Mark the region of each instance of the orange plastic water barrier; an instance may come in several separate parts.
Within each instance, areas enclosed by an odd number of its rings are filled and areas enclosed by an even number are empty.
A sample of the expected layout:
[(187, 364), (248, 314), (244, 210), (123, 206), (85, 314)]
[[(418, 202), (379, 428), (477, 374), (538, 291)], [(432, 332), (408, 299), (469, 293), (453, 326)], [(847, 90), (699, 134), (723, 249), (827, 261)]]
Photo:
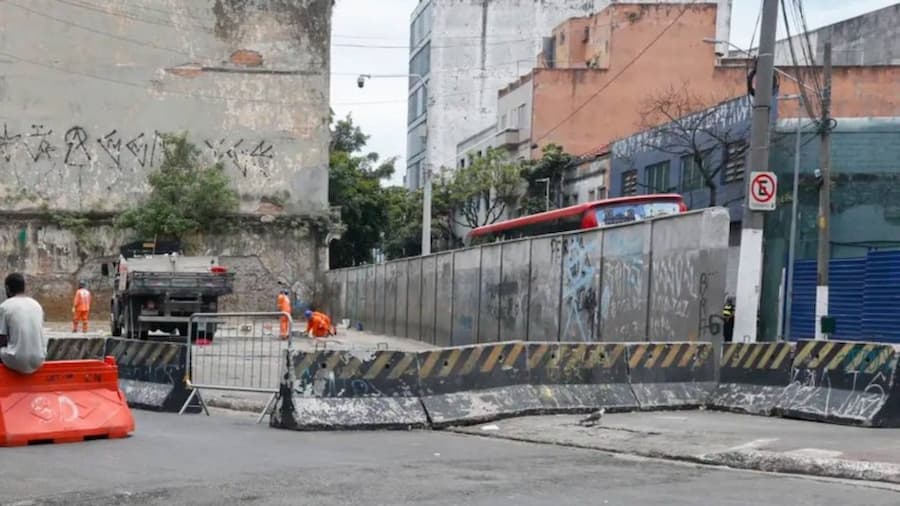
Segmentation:
[(35, 373), (28, 375), (19, 374), (0, 365), (0, 446), (18, 446), (40, 443), (61, 443), (82, 441), (88, 439), (123, 438), (135, 430), (134, 419), (123, 395), (119, 389), (117, 367), (113, 357), (106, 357), (104, 361), (94, 360), (80, 360), (47, 362)]

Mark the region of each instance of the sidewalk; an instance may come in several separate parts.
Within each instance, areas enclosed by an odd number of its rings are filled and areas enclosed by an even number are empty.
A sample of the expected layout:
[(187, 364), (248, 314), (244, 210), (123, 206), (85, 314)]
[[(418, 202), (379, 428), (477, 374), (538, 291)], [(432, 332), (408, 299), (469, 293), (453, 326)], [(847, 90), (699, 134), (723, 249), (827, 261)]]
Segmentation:
[(609, 452), (675, 460), (745, 469), (896, 483), (900, 483), (900, 429), (871, 429), (831, 425), (822, 423), (735, 414), (703, 410), (699, 411), (643, 412), (604, 414), (595, 426), (586, 426), (579, 423), (587, 416), (542, 416), (511, 419), (475, 426), (450, 429), (455, 432), (497, 438), (600, 450)]

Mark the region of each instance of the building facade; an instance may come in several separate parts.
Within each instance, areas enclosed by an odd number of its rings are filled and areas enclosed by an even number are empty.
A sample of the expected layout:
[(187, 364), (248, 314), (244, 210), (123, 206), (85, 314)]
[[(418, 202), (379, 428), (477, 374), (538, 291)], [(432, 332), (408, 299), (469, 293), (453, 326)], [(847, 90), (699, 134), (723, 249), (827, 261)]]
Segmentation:
[[(130, 2), (64, 3), (41, 1), (4, 5), (0, 25), (0, 209), (5, 217), (0, 232), (3, 271), (24, 271), (52, 317), (59, 299), (64, 309), (78, 278), (85, 279), (101, 295), (107, 287), (99, 266), (117, 255), (119, 243), (133, 238), (109, 225), (115, 216), (149, 192), (148, 175), (160, 167), (166, 155), (165, 134), (185, 134), (206, 164), (220, 163), (240, 197), (241, 230), (226, 237), (197, 238), (196, 252), (221, 255), (236, 272), (243, 299), (231, 298), (231, 308), (270, 308), (279, 282), (310, 301), (316, 291), (316, 273), (324, 266), (326, 231), (319, 225), (328, 218), (329, 69), (331, 0), (300, 0), (289, 2), (247, 2), (239, 0), (209, 0), (175, 3), (162, 0), (135, 0)], [(79, 225), (58, 219), (60, 215), (75, 216)]]
[[(532, 69), (537, 55), (546, 49), (552, 29), (566, 19), (587, 16), (604, 8), (610, 3), (606, 0), (421, 0), (411, 17), (410, 81), (406, 186), (412, 189), (421, 187), (423, 171), (455, 166), (456, 149), (460, 141), (496, 123), (498, 114), (497, 92)], [(727, 39), (730, 22), (730, 0), (718, 0), (722, 14), (718, 21), (719, 27), (708, 35)], [(637, 4), (657, 4), (658, 0), (637, 0)]]

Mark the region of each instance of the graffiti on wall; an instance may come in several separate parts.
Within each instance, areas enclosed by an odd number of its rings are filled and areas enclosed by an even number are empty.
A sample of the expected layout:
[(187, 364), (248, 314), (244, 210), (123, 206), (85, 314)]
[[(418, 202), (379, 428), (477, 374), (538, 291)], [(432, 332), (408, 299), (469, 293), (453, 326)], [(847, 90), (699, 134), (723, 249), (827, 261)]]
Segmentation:
[(563, 243), (563, 274), (562, 305), (564, 313), (562, 335), (564, 339), (573, 339), (587, 342), (594, 340), (594, 319), (596, 312), (598, 299), (596, 285), (596, 280), (599, 273), (598, 267), (592, 259), (599, 249), (600, 241), (587, 239), (582, 235), (559, 238)]
[(646, 296), (644, 290), (644, 275), (645, 269), (643, 257), (639, 254), (616, 258), (609, 258), (604, 261), (601, 313), (601, 320), (610, 324), (605, 330), (609, 335), (604, 334), (604, 340), (640, 339), (644, 337), (645, 324)]
[[(63, 131), (56, 131), (39, 124), (33, 124), (28, 131), (18, 131), (4, 123), (0, 132), (0, 165), (20, 165), (54, 164), (67, 169), (94, 166), (108, 167), (123, 172), (158, 167), (168, 155), (163, 135), (159, 131), (126, 133), (115, 129), (91, 133), (86, 127), (75, 125)], [(270, 178), (275, 151), (274, 147), (268, 140), (253, 140), (241, 138), (220, 138), (216, 139), (203, 139), (198, 145), (203, 155), (212, 162), (230, 165), (240, 176), (248, 178)]]

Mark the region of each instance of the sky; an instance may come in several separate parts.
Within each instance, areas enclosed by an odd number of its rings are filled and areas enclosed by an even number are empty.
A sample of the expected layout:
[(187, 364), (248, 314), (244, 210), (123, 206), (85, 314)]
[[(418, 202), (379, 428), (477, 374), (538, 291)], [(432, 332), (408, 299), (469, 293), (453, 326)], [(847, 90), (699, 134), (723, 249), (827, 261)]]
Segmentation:
[[(402, 75), (408, 73), (409, 18), (419, 0), (337, 0), (333, 17), (332, 44), (331, 106), (338, 118), (351, 114), (355, 122), (371, 137), (366, 150), (377, 152), (384, 158), (397, 157), (397, 170), (390, 183), (402, 184), (405, 167), (407, 100), (407, 80), (403, 78), (380, 78), (369, 80), (361, 90), (357, 85), (357, 75), (362, 74), (387, 74)], [(813, 29), (894, 4), (897, 0), (804, 0), (804, 5), (809, 28)], [(761, 0), (734, 0), (731, 33), (731, 41), (741, 47), (748, 47), (758, 18)]]

